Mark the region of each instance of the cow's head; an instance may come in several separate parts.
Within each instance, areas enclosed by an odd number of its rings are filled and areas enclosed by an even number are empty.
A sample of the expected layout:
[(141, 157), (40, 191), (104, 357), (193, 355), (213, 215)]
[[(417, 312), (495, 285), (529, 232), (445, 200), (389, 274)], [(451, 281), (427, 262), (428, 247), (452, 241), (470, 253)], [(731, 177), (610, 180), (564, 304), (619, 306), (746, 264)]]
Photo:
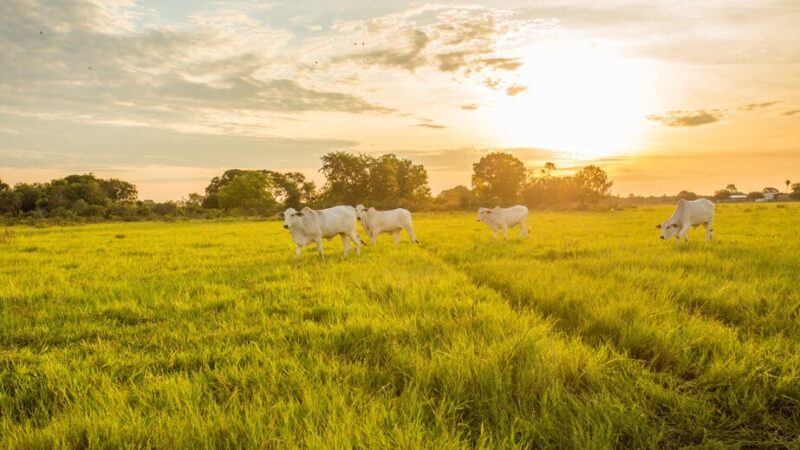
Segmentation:
[(660, 224), (656, 225), (656, 228), (661, 230), (661, 239), (667, 239), (677, 235), (680, 225), (677, 223), (670, 221), (672, 220), (668, 220)]
[(284, 219), (284, 223), (283, 227), (288, 230), (291, 230), (293, 226), (304, 214), (295, 210), (295, 209), (290, 207), (283, 212), (278, 214), (278, 216)]
[(367, 208), (363, 205), (359, 204), (355, 207), (357, 219), (362, 222), (362, 216), (366, 214)]
[(482, 207), (478, 209), (477, 217), (477, 221), (480, 222), (485, 222), (488, 217), (492, 214), (492, 210), (487, 208)]

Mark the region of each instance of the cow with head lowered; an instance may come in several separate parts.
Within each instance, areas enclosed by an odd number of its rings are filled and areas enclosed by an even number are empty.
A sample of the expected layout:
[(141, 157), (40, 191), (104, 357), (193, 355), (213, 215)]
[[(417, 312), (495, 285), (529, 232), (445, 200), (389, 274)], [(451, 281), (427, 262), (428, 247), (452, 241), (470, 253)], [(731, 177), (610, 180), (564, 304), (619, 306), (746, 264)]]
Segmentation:
[(344, 247), (344, 256), (348, 256), (351, 240), (356, 246), (356, 253), (360, 254), (362, 242), (356, 231), (356, 213), (354, 208), (350, 206), (336, 206), (331, 208), (316, 210), (306, 207), (299, 211), (291, 207), (277, 215), (285, 220), (283, 227), (289, 231), (293, 240), (296, 244), (295, 257), (299, 257), (303, 247), (315, 244), (320, 257), (324, 257), (322, 239), (331, 239), (337, 236), (341, 236)]
[(679, 240), (683, 238), (688, 241), (688, 230), (703, 224), (706, 234), (706, 240), (710, 241), (713, 237), (713, 225), (715, 210), (715, 205), (707, 199), (688, 200), (682, 199), (678, 203), (676, 210), (670, 218), (660, 224), (656, 225), (656, 228), (661, 230), (661, 238), (662, 240), (674, 237)]
[(508, 239), (508, 229), (518, 225), (520, 228), (520, 238), (526, 237), (529, 231), (526, 225), (526, 221), (528, 213), (528, 208), (522, 205), (517, 205), (507, 208), (502, 208), (498, 206), (492, 209), (482, 207), (478, 209), (477, 221), (482, 222), (489, 226), (493, 232), (492, 237), (496, 238), (497, 232), (502, 230), (504, 239)]

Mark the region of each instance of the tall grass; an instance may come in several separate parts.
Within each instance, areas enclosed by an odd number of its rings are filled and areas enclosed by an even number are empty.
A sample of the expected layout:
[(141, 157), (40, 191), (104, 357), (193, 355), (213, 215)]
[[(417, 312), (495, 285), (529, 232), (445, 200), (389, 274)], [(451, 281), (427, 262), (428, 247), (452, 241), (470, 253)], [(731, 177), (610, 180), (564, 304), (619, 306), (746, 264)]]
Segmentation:
[(13, 238), (0, 242), (0, 448), (87, 447), (370, 447), (434, 448), (498, 447), (567, 448), (790, 447), (800, 445), (799, 279), (800, 241), (796, 232), (797, 207), (748, 209), (725, 204), (717, 209), (716, 242), (704, 243), (698, 230), (690, 243), (662, 242), (653, 226), (670, 213), (668, 207), (601, 213), (532, 213), (529, 240), (491, 241), (490, 232), (465, 214), (420, 215), (415, 222), (422, 245), (392, 247), (390, 237), (364, 249), (362, 256), (342, 259), (339, 239), (326, 243), (327, 260), (321, 261), (310, 250), (295, 262), (289, 237), (276, 222), (106, 224), (63, 228), (14, 228)]

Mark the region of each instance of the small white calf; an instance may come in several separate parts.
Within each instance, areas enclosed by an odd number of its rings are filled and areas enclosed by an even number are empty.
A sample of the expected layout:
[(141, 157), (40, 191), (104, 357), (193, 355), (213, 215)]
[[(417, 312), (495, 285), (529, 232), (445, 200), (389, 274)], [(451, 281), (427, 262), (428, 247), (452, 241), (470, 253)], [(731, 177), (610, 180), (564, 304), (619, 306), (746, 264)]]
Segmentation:
[(370, 238), (373, 245), (375, 244), (379, 234), (384, 233), (393, 233), (395, 245), (399, 245), (401, 229), (406, 231), (412, 244), (417, 242), (413, 228), (412, 218), (411, 214), (408, 210), (400, 208), (387, 211), (379, 211), (371, 207), (367, 209), (362, 205), (356, 205), (356, 214), (365, 231)]
[(504, 239), (508, 239), (508, 229), (517, 225), (520, 227), (520, 237), (523, 238), (527, 236), (529, 230), (527, 229), (526, 222), (528, 211), (527, 207), (521, 205), (517, 205), (509, 208), (504, 208), (496, 207), (492, 209), (480, 207), (478, 211), (477, 220), (484, 223), (490, 227), (493, 232), (492, 237), (496, 239), (497, 231), (502, 230)]
[(679, 200), (677, 208), (670, 218), (655, 227), (661, 230), (661, 239), (666, 239), (675, 236), (678, 240), (683, 238), (688, 242), (688, 232), (690, 227), (696, 227), (702, 224), (706, 232), (706, 239), (710, 241), (713, 237), (713, 223), (715, 211), (715, 205), (710, 201), (706, 199), (701, 199), (689, 201), (683, 199)]
[(324, 257), (322, 238), (331, 239), (337, 235), (341, 236), (344, 247), (344, 257), (348, 255), (350, 248), (349, 240), (356, 244), (356, 251), (359, 255), (362, 242), (356, 232), (356, 218), (355, 209), (350, 206), (336, 206), (331, 208), (316, 210), (306, 207), (299, 211), (289, 208), (278, 216), (284, 219), (283, 227), (291, 233), (292, 238), (296, 244), (295, 257), (299, 257), (303, 247), (316, 243), (319, 256)]

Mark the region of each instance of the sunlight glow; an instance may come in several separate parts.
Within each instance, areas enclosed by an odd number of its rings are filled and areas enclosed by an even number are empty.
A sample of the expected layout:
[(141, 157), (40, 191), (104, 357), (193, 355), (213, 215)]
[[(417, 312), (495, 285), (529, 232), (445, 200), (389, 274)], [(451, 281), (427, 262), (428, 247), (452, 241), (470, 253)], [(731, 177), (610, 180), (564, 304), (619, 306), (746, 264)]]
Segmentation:
[(638, 137), (647, 126), (643, 119), (648, 108), (645, 91), (651, 76), (647, 64), (641, 61), (624, 59), (597, 45), (584, 42), (553, 42), (528, 49), (525, 55), (526, 64), (520, 70), (520, 82), (528, 86), (528, 90), (516, 96), (507, 96), (505, 92), (498, 93), (491, 109), (491, 128), (497, 139), (510, 147), (531, 146), (561, 151), (576, 159), (597, 158), (634, 152), (639, 144)]

